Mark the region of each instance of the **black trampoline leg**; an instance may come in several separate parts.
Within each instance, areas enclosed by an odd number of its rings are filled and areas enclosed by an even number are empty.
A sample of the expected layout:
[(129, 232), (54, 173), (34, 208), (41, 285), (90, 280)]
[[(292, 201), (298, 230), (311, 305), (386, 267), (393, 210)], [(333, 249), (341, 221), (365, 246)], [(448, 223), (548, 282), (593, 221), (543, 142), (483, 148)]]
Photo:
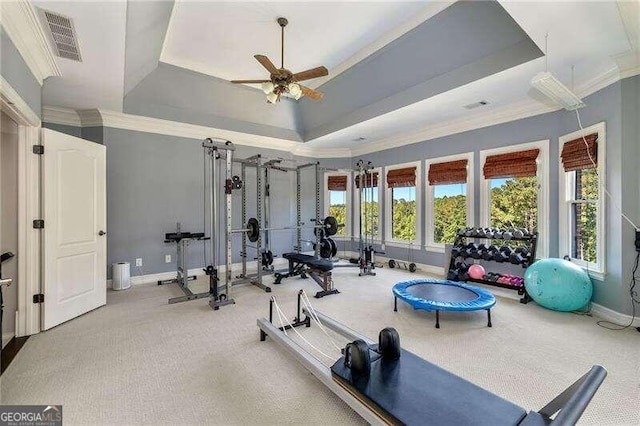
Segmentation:
[(492, 327), (491, 316), (490, 309), (487, 310), (488, 319), (488, 323), (487, 325), (488, 327)]
[(397, 312), (397, 299), (398, 298), (394, 297), (394, 312)]
[(439, 310), (436, 310), (436, 328), (440, 329), (439, 316)]

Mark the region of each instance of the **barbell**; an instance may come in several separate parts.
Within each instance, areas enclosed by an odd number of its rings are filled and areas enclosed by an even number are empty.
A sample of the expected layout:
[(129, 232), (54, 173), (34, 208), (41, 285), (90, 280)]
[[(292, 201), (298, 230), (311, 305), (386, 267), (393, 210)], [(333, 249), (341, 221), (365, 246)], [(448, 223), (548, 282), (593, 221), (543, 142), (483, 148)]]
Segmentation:
[(336, 234), (340, 226), (334, 216), (328, 216), (321, 222), (323, 223), (310, 226), (297, 226), (279, 227), (261, 228), (259, 221), (255, 218), (251, 218), (248, 220), (245, 228), (237, 229), (232, 229), (230, 233), (246, 233), (250, 242), (255, 242), (259, 239), (260, 232), (285, 230), (302, 229), (322, 229), (328, 237)]

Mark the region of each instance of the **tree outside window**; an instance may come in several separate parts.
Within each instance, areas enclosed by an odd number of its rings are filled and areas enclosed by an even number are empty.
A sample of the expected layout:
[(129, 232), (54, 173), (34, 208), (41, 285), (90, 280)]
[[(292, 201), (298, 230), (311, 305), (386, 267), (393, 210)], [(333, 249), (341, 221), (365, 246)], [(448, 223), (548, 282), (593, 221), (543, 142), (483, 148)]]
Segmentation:
[(417, 215), (416, 192), (416, 186), (410, 187), (400, 187), (391, 189), (392, 199), (392, 238), (396, 240), (414, 241), (416, 238), (416, 219)]
[(571, 206), (570, 213), (571, 219), (571, 257), (593, 263), (597, 263), (597, 240), (598, 190), (599, 185), (597, 172), (595, 168), (589, 168), (572, 171), (567, 173), (572, 174), (571, 179), (573, 183), (573, 198), (569, 201)]
[(433, 186), (433, 203), (434, 229), (433, 242), (440, 244), (453, 244), (459, 228), (464, 228), (467, 224), (467, 199), (466, 195), (467, 191), (467, 184), (443, 184)]
[(518, 177), (496, 178), (490, 180), (490, 226), (501, 228), (509, 228), (513, 227), (526, 229), (530, 232), (537, 231), (538, 209), (538, 184), (536, 176), (528, 176), (526, 177)]
[(346, 225), (338, 228), (336, 235), (346, 235), (346, 226), (347, 216), (346, 212), (347, 208), (347, 191), (343, 191), (329, 190), (329, 204), (328, 215), (336, 218), (338, 224)]

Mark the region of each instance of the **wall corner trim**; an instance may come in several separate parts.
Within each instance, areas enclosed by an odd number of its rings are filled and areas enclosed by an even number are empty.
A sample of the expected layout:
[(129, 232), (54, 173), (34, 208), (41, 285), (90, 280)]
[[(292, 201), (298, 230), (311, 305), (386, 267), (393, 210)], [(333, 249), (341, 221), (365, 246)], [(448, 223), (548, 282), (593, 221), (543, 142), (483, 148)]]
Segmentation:
[(30, 126), (41, 127), (41, 121), (39, 117), (24, 100), (6, 80), (3, 76), (0, 75), (0, 92), (2, 109), (7, 111), (8, 115), (17, 120), (17, 117), (24, 117)]
[(35, 9), (28, 0), (0, 1), (0, 13), (2, 17), (2, 25), (40, 85), (42, 85), (45, 77), (62, 75), (54, 54), (48, 42), (47, 37), (40, 23)]
[(82, 127), (82, 124), (80, 116), (76, 110), (69, 108), (45, 105), (42, 108), (43, 117), (42, 121), (46, 123), (50, 123), (78, 127)]

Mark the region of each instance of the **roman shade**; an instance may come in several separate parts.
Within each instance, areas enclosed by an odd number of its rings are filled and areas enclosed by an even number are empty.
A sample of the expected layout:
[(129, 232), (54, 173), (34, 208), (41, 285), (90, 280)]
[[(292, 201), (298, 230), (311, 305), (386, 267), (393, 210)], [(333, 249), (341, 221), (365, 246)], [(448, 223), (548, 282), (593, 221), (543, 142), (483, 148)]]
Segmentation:
[(415, 186), (416, 182), (416, 167), (407, 167), (409, 168), (394, 169), (388, 171), (386, 177), (387, 185), (389, 188), (404, 187), (408, 187)]
[(361, 187), (360, 182), (360, 175), (355, 176), (355, 183), (357, 188), (366, 187), (377, 187), (378, 185), (378, 172), (373, 172), (375, 173), (367, 173), (363, 178), (363, 184)]
[(512, 177), (525, 177), (536, 176), (537, 172), (537, 158), (539, 154), (539, 149), (530, 149), (532, 150), (519, 151), (496, 155), (488, 156), (485, 161), (483, 171), (485, 179)]
[(592, 134), (573, 140), (564, 143), (561, 155), (561, 159), (565, 172), (583, 169), (595, 168), (597, 164), (597, 132), (596, 134)]
[(434, 163), (429, 166), (428, 177), (429, 185), (467, 183), (467, 169), (468, 159), (463, 160), (450, 161), (448, 162)]
[(347, 175), (332, 175), (328, 176), (327, 189), (331, 191), (347, 191)]

